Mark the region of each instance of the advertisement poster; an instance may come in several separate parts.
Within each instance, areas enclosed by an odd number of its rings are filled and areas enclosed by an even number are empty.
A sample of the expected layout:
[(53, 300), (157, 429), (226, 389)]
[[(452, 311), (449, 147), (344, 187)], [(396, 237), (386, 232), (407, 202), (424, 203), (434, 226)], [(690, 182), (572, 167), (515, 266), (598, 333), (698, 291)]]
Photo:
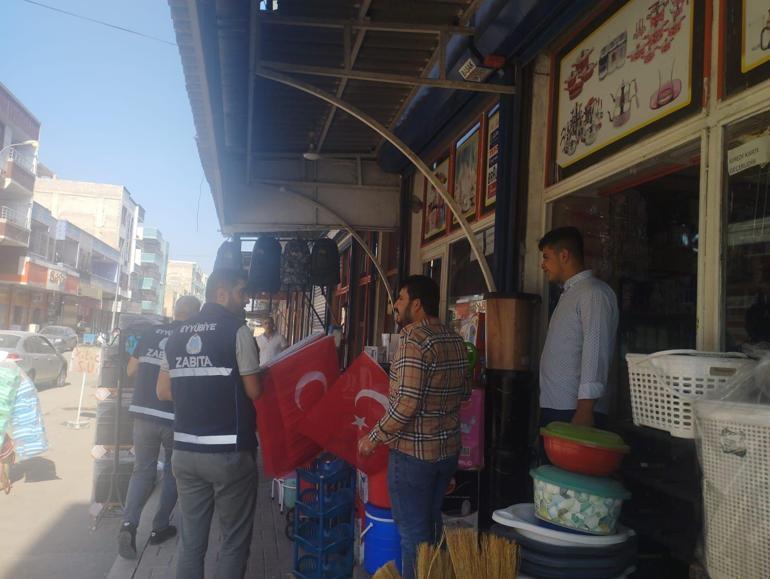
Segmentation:
[[(471, 133), (458, 142), (456, 151), (453, 195), (466, 219), (471, 220), (476, 215), (476, 202), (478, 175), (478, 161), (480, 140), (478, 125)], [(452, 223), (458, 223), (454, 218)]]
[(487, 139), (486, 187), (484, 202), (484, 207), (487, 208), (495, 204), (496, 199), (499, 145), (499, 112), (495, 112), (488, 118)]
[(741, 72), (745, 73), (756, 68), (766, 62), (770, 61), (770, 3), (766, 0), (743, 0), (743, 6)]
[[(430, 185), (426, 178), (425, 183), (426, 189), (424, 207), (424, 216), (423, 239), (428, 240), (432, 239), (442, 234), (446, 231), (448, 209), (444, 200), (435, 188)], [(449, 159), (448, 157), (437, 165), (434, 171), (439, 180), (446, 185), (449, 177)]]
[(558, 74), (555, 128), (556, 163), (559, 167), (566, 168), (690, 105), (694, 98), (692, 86), (695, 30), (695, 0), (630, 0), (624, 6), (592, 28), (557, 60)]

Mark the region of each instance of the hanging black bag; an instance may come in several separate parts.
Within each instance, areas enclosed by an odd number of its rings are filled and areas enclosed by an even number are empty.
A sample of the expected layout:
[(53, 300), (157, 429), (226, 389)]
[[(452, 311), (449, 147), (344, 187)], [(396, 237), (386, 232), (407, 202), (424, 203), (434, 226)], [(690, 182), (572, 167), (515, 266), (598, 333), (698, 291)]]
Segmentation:
[(252, 294), (265, 292), (271, 294), (277, 293), (280, 289), (281, 283), (280, 275), (281, 269), (281, 245), (274, 237), (262, 236), (255, 241), (251, 257), (248, 280), (247, 293)]
[(284, 247), (281, 272), (281, 280), (284, 287), (290, 290), (302, 290), (307, 288), (309, 284), (310, 262), (310, 253), (307, 243), (303, 240), (289, 240)]
[(214, 270), (225, 269), (243, 269), (243, 265), (242, 256), (240, 248), (240, 242), (227, 240), (223, 242), (218, 249), (214, 265)]
[(338, 248), (336, 243), (333, 239), (327, 238), (323, 238), (315, 241), (312, 249), (310, 273), (312, 285), (324, 287), (335, 286), (340, 283), (340, 258)]

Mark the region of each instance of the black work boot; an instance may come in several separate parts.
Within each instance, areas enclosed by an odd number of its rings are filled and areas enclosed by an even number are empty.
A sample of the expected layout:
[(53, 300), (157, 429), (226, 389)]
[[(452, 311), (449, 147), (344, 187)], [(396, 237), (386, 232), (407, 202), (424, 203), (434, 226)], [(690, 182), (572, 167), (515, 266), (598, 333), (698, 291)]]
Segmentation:
[(128, 522), (124, 522), (121, 527), (118, 538), (119, 553), (122, 558), (129, 559), (134, 559), (137, 557), (136, 542), (136, 526)]
[(177, 527), (170, 525), (162, 529), (152, 531), (149, 541), (151, 545), (158, 545), (173, 537), (177, 535)]

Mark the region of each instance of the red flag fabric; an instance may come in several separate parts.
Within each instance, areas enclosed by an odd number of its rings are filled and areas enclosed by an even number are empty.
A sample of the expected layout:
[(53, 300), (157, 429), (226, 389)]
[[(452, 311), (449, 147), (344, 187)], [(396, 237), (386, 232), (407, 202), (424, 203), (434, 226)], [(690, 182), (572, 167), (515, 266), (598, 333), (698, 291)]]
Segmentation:
[(337, 455), (367, 474), (376, 474), (386, 468), (388, 459), (387, 447), (379, 446), (371, 457), (361, 457), (357, 451), (357, 443), (360, 438), (369, 432), (388, 409), (388, 377), (384, 370), (369, 356), (363, 352), (336, 382), (325, 396), (308, 412), (305, 420), (300, 426), (300, 432), (317, 443), (325, 449)]
[(311, 337), (297, 344), (266, 365), (267, 371), (262, 375), (263, 394), (255, 403), (260, 441), (262, 448), (265, 471), (274, 476), (281, 476), (305, 463), (322, 450), (315, 442), (300, 433), (299, 426), (305, 420), (306, 412), (313, 408), (339, 376), (338, 359), (333, 336)]

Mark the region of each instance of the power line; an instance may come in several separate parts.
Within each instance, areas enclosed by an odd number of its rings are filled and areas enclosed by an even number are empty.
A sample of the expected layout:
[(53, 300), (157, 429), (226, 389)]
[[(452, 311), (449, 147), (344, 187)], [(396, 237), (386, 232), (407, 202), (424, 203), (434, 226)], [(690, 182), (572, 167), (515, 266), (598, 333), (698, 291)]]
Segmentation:
[(33, 0), (22, 0), (23, 2), (43, 8), (75, 18), (79, 19), (131, 34), (172, 46), (177, 46), (176, 43), (157, 37), (124, 27), (112, 24), (107, 22), (92, 18), (68, 11)]

